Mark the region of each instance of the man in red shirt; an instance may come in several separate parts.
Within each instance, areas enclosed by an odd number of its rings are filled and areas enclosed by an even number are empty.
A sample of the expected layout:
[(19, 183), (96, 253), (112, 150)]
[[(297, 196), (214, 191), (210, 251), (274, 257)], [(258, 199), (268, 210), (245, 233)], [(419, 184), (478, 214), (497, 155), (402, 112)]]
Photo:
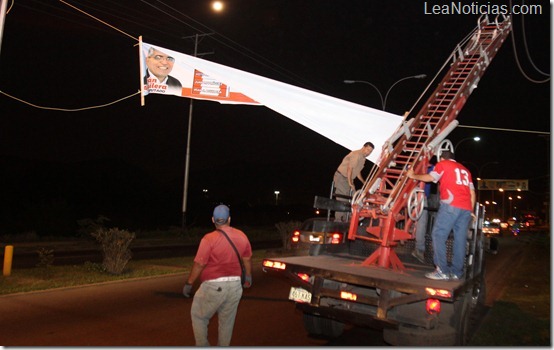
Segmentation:
[[(440, 160), (436, 165), (433, 171), (427, 174), (414, 174), (412, 168), (406, 172), (408, 178), (426, 182), (439, 182), (440, 206), (432, 232), (432, 237), (436, 271), (426, 274), (427, 278), (438, 280), (457, 280), (463, 278), (463, 271), (468, 230), (470, 225), (476, 200), (474, 184), (469, 170), (454, 160), (454, 154), (449, 151), (444, 151), (439, 155)], [(447, 257), (446, 242), (451, 231), (454, 233), (453, 252), (451, 266), (447, 265)]]
[[(219, 322), (218, 333), (218, 346), (229, 346), (231, 339), (238, 305), (242, 296), (243, 288), (249, 288), (252, 283), (252, 270), (251, 261), (252, 251), (250, 243), (247, 237), (242, 231), (230, 226), (230, 209), (224, 205), (219, 205), (214, 210), (212, 220), (217, 230), (206, 234), (201, 240), (190, 275), (183, 289), (183, 293), (186, 298), (191, 296), (192, 286), (199, 276), (201, 283), (195, 295), (191, 308), (191, 317), (196, 346), (209, 346), (208, 337), (208, 325), (211, 318), (217, 313)], [(240, 256), (244, 264), (246, 277), (244, 285), (241, 285), (241, 266), (237, 252)], [(236, 252), (229, 241), (220, 230), (225, 232), (236, 248)]]

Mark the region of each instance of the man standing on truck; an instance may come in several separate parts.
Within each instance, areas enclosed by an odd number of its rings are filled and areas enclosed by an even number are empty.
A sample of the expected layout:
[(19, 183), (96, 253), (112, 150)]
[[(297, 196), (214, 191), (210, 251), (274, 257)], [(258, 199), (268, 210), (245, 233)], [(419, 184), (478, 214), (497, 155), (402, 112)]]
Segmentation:
[[(432, 183), (426, 183), (424, 187), (424, 207), (421, 215), (417, 222), (416, 231), (416, 242), (414, 251), (412, 253), (413, 256), (422, 263), (426, 263), (424, 254), (426, 246), (425, 244), (428, 225), (429, 211), (438, 211), (439, 203), (437, 191), (437, 185), (431, 182)], [(429, 165), (427, 169), (427, 173), (430, 173), (434, 168), (437, 161), (437, 156), (432, 156), (429, 162)]]
[[(338, 201), (347, 201), (350, 194), (350, 189), (354, 193), (356, 189), (354, 183), (354, 179), (358, 178), (362, 183), (366, 180), (361, 176), (361, 172), (364, 167), (366, 159), (374, 149), (374, 145), (370, 142), (366, 142), (361, 149), (352, 151), (346, 156), (344, 158), (334, 174), (334, 179), (335, 195)], [(347, 212), (335, 211), (335, 221), (340, 222), (346, 222)]]
[[(454, 153), (445, 150), (439, 155), (440, 160), (429, 174), (415, 174), (411, 168), (407, 172), (408, 178), (426, 182), (439, 182), (440, 205), (432, 232), (432, 237), (436, 270), (425, 275), (428, 278), (436, 280), (457, 280), (463, 277), (463, 271), (468, 230), (473, 214), (476, 198), (474, 185), (469, 170), (454, 160)], [(453, 244), (452, 263), (450, 268), (447, 263), (447, 255), (446, 242), (451, 231), (453, 231)]]

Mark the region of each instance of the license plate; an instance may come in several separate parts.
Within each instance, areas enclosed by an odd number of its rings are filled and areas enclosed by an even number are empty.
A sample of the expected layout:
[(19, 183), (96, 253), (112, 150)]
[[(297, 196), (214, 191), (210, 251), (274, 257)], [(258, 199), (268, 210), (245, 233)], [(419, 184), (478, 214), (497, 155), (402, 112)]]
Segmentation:
[(298, 302), (309, 303), (311, 302), (312, 294), (304, 289), (295, 287), (291, 287), (291, 289), (289, 295), (289, 299)]
[(309, 237), (309, 241), (312, 242), (318, 242), (318, 244), (321, 240), (321, 236), (317, 236), (311, 235)]

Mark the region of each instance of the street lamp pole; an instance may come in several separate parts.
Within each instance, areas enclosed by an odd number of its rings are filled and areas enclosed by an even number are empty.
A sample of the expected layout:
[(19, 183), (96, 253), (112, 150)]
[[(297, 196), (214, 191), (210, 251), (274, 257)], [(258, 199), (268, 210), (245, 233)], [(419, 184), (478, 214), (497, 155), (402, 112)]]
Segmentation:
[[(188, 195), (190, 159), (191, 132), (193, 112), (193, 100), (191, 97), (189, 104), (188, 123), (186, 152), (185, 165), (184, 180), (183, 189), (182, 212), (182, 217), (181, 225), (183, 232), (186, 227), (186, 221), (187, 205)], [(211, 35), (214, 33), (208, 33), (206, 34), (194, 34), (194, 57), (199, 56), (198, 51), (199, 36), (200, 37)], [(191, 37), (183, 37), (183, 39)]]
[(474, 140), (476, 142), (480, 141), (480, 137), (478, 136), (474, 136), (476, 137), (471, 137), (465, 138), (461, 140), (455, 145), (454, 149), (454, 153), (456, 153), (456, 150), (461, 143), (468, 140)]
[[(480, 167), (478, 169), (478, 176), (477, 180), (479, 181), (482, 179), (481, 176), (482, 172), (487, 165), (495, 164), (499, 164), (499, 162), (497, 161), (491, 161), (484, 164)], [(477, 201), (478, 203), (480, 199), (480, 187), (478, 183)]]
[(499, 192), (503, 193), (502, 194), (502, 205), (501, 214), (502, 212), (501, 220), (505, 220), (505, 190), (501, 188), (500, 187)]
[(385, 110), (388, 96), (391, 91), (393, 87), (402, 81), (409, 79), (422, 79), (426, 78), (426, 74), (420, 74), (418, 75), (410, 76), (402, 78), (397, 81), (393, 84), (391, 86), (386, 93), (384, 99), (380, 90), (373, 84), (367, 81), (357, 80), (344, 80), (343, 82), (347, 84), (360, 83), (366, 84), (372, 86), (378, 93), (381, 101), (382, 109), (383, 110)]
[(426, 78), (426, 74), (420, 74), (413, 76), (405, 77), (397, 81), (390, 87), (385, 95), (385, 97), (383, 103), (383, 110), (385, 110), (388, 96), (391, 91), (393, 87), (402, 81), (409, 79), (422, 79)]

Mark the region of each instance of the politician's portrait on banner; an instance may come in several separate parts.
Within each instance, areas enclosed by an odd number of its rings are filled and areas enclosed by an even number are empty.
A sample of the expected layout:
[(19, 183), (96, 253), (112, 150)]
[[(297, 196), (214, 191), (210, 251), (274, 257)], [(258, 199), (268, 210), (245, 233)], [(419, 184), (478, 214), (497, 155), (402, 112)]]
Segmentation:
[(176, 95), (180, 96), (182, 93), (182, 84), (178, 79), (170, 75), (173, 69), (175, 61), (175, 58), (156, 48), (150, 47), (147, 52), (145, 59), (144, 58), (146, 69), (143, 81), (144, 85), (144, 91), (151, 93), (155, 93)]
[(199, 70), (195, 65), (197, 58), (185, 54), (142, 42), (141, 45), (142, 49), (140, 58), (143, 71), (143, 92), (145, 95), (152, 93), (170, 95), (191, 98), (212, 100), (224, 103), (255, 104), (260, 104), (237, 91), (231, 92), (231, 88), (226, 84), (210, 76), (204, 72)]

